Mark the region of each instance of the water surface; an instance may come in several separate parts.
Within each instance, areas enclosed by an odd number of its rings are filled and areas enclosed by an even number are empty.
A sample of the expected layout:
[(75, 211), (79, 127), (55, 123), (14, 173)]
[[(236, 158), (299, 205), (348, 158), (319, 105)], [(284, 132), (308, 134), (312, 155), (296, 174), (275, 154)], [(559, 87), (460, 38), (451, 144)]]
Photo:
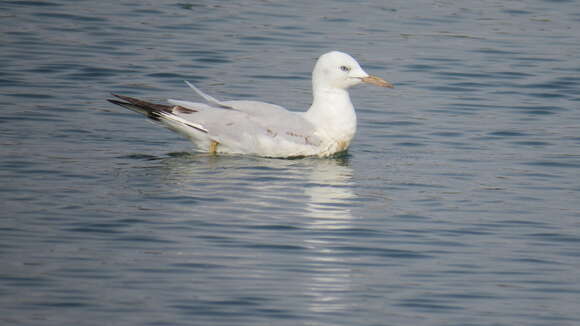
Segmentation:
[[(574, 1), (363, 1), (228, 2), (158, 1), (152, 2), (54, 1), (3, 1), (1, 9), (0, 102), (0, 256), (0, 320), (3, 325), (575, 325), (580, 322), (577, 304), (580, 300), (580, 204), (580, 110), (580, 35), (580, 11)], [(257, 99), (304, 111), (310, 104), (310, 71), (319, 54), (336, 49), (353, 54), (367, 71), (395, 83), (395, 91), (360, 86), (350, 92), (358, 113), (359, 131), (347, 155), (330, 159), (281, 160), (196, 153), (187, 141), (105, 101), (111, 91), (161, 102), (167, 98), (195, 99), (182, 80), (189, 80), (219, 99)]]

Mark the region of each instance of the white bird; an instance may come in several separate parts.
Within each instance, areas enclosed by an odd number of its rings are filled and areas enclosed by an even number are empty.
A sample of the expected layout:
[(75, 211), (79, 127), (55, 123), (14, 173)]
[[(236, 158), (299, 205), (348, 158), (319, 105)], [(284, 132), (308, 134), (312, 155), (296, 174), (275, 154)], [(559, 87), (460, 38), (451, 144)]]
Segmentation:
[(345, 53), (333, 51), (322, 55), (316, 63), (312, 75), (313, 103), (307, 112), (292, 112), (278, 105), (255, 101), (220, 101), (204, 93), (192, 84), (186, 82), (193, 90), (206, 100), (207, 104), (178, 100), (167, 100), (171, 105), (154, 104), (130, 97), (112, 94), (123, 101), (109, 99), (110, 102), (143, 114), (191, 140), (199, 150), (215, 154), (219, 153), (242, 154), (284, 158), (310, 156), (327, 157), (347, 150), (356, 131), (356, 114), (347, 89), (364, 82), (384, 87), (393, 88), (392, 84), (378, 77), (367, 74), (355, 59)]

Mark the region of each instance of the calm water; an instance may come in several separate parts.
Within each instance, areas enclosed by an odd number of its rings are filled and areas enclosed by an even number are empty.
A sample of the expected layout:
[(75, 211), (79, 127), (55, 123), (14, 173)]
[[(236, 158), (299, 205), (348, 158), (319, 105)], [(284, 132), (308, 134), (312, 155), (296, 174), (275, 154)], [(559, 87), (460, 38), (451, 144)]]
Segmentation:
[[(292, 1), (4, 1), (0, 3), (0, 203), (0, 324), (5, 325), (580, 325), (580, 272), (580, 8), (575, 1)], [(359, 132), (347, 156), (331, 159), (280, 160), (196, 154), (187, 141), (105, 101), (111, 91), (162, 101), (166, 98), (195, 98), (182, 81), (189, 80), (221, 99), (259, 99), (302, 111), (310, 104), (310, 72), (317, 56), (334, 48), (353, 54), (368, 72), (384, 77), (398, 87), (393, 91), (361, 86), (350, 92), (358, 110)]]

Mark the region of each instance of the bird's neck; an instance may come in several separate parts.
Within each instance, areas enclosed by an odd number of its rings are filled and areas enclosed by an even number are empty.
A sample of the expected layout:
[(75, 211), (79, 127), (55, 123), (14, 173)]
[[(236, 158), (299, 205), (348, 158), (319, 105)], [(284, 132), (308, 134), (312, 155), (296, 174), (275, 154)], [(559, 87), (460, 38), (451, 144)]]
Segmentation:
[(345, 141), (350, 142), (356, 131), (356, 116), (352, 102), (347, 91), (343, 89), (331, 88), (315, 88), (313, 94), (313, 103), (309, 110), (305, 113), (305, 118), (315, 125), (317, 129), (325, 133), (330, 137), (339, 141)]

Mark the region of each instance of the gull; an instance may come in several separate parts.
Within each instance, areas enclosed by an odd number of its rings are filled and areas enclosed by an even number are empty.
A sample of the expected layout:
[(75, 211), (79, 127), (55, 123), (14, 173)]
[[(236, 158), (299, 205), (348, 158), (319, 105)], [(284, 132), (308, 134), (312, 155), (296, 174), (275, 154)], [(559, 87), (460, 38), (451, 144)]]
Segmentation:
[(203, 92), (195, 86), (186, 81), (187, 85), (207, 102), (203, 103), (169, 99), (170, 105), (157, 104), (126, 96), (113, 94), (117, 99), (108, 99), (109, 102), (142, 114), (168, 128), (188, 138), (199, 151), (215, 154), (242, 154), (276, 158), (286, 158), (311, 156), (328, 157), (347, 150), (356, 132), (356, 114), (348, 92), (350, 87), (363, 83), (373, 84), (382, 87), (393, 88), (392, 84), (379, 77), (367, 74), (353, 57), (343, 52), (331, 51), (319, 57), (314, 67), (312, 75), (313, 101), (311, 107), (305, 112), (294, 112), (277, 105), (256, 101), (241, 100), (221, 101)]

